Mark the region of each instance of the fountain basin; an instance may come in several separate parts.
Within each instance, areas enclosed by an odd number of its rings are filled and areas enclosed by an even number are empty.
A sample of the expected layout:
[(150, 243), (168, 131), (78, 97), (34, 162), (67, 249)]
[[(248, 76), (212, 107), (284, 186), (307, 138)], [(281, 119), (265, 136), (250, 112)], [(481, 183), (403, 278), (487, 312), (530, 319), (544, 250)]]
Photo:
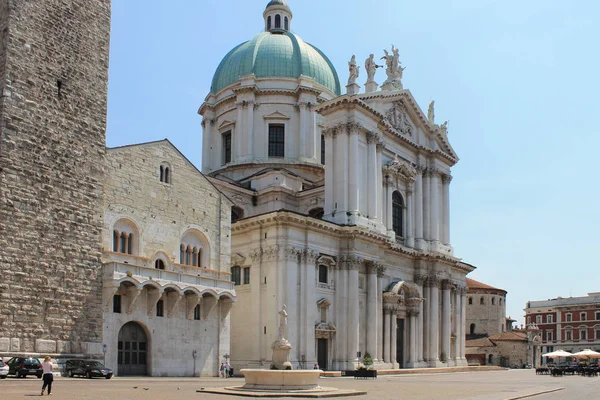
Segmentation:
[(296, 390), (313, 390), (319, 388), (318, 380), (323, 370), (265, 370), (243, 369), (240, 371), (244, 376), (246, 382), (242, 389), (263, 390), (275, 390), (279, 391)]

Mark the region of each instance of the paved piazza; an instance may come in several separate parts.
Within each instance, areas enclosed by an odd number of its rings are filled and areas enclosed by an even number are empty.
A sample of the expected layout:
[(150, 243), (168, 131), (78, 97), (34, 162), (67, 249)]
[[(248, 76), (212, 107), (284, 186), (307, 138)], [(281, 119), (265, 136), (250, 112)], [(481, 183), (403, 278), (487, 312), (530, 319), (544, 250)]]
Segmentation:
[[(322, 386), (350, 389), (364, 390), (368, 392), (367, 396), (345, 398), (364, 399), (459, 400), (502, 400), (533, 397), (534, 394), (560, 388), (565, 388), (557, 392), (535, 396), (535, 400), (597, 399), (600, 392), (600, 378), (587, 378), (576, 376), (569, 376), (554, 378), (550, 376), (536, 376), (532, 370), (510, 370), (504, 371), (383, 376), (375, 380), (356, 380), (352, 378), (321, 378)], [(224, 396), (196, 393), (199, 388), (241, 385), (244, 381), (239, 378), (228, 379), (206, 378), (199, 379), (187, 378), (115, 378), (111, 380), (74, 378), (56, 378), (53, 398), (70, 400), (91, 399), (125, 399), (164, 400), (180, 398), (191, 399), (242, 399), (244, 397)], [(12, 399), (39, 395), (41, 380), (30, 377), (26, 379), (9, 378), (0, 381), (0, 397)]]

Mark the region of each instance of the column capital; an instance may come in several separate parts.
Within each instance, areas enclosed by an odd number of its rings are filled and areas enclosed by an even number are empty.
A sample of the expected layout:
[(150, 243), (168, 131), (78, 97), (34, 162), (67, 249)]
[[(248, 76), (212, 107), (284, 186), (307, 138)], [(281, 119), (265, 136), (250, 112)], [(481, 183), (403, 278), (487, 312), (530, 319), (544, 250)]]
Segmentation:
[(453, 180), (453, 176), (449, 174), (442, 174), (442, 182), (445, 184), (449, 184)]
[(382, 277), (383, 277), (386, 271), (386, 266), (383, 264), (378, 264), (377, 269), (377, 276), (381, 278)]
[(415, 275), (414, 278), (413, 277), (415, 283), (421, 286), (425, 284), (427, 280), (427, 276), (425, 275)]
[(415, 168), (419, 173), (423, 174), (426, 170), (427, 169), (425, 165), (421, 165), (419, 164), (415, 166)]
[(358, 270), (359, 266), (364, 262), (364, 260), (358, 257), (351, 255), (347, 256), (344, 256), (340, 257), (341, 265), (342, 263), (342, 269), (353, 270)]
[(439, 289), (440, 285), (442, 280), (440, 276), (435, 274), (434, 274), (427, 276), (427, 286), (431, 287), (435, 287)]
[(380, 140), (380, 136), (379, 133), (372, 131), (368, 131), (366, 135), (368, 144), (378, 144)]
[(354, 122), (349, 122), (345, 124), (346, 130), (347, 130), (349, 134), (357, 134), (361, 132), (364, 128), (360, 123)]
[(445, 279), (447, 280), (442, 280), (441, 285), (442, 283), (442, 289), (445, 290), (451, 290), (455, 288), (456, 287), (454, 283), (452, 281)]

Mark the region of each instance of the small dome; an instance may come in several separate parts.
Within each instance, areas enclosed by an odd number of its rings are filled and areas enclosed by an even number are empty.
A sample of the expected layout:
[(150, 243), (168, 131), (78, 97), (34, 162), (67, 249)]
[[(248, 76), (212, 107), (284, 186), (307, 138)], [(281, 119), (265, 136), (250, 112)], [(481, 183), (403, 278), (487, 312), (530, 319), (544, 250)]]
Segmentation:
[(267, 4), (266, 8), (270, 8), (269, 7), (278, 5), (286, 7), (289, 9), (289, 7), (286, 1), (284, 0), (272, 0)]
[[(257, 78), (272, 77), (283, 77), (298, 78), (302, 75), (314, 78), (316, 82), (323, 86), (337, 96), (341, 94), (340, 82), (336, 71), (329, 59), (317, 48), (305, 42), (298, 36), (289, 32), (274, 33), (270, 32), (262, 32), (249, 41), (239, 45), (229, 52), (221, 62), (212, 80), (211, 93), (217, 93), (226, 87), (238, 81), (240, 77), (254, 74)], [(269, 3), (286, 4), (285, 0), (274, 0)]]

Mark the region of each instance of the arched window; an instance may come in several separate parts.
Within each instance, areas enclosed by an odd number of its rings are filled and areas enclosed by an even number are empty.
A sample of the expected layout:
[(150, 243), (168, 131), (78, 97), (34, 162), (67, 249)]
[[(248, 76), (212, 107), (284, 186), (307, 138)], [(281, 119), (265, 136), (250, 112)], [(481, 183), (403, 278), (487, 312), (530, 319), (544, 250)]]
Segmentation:
[(492, 297), (491, 301), (493, 306), (494, 304), (495, 306), (495, 297)]
[(481, 297), (480, 300), (480, 305), (484, 305), (485, 304), (485, 300), (484, 297)]
[(493, 355), (491, 354), (489, 354), (488, 359), (488, 364), (492, 365), (493, 363)]
[(267, 30), (271, 30), (271, 20), (272, 22), (271, 16), (268, 16), (267, 21)]
[(325, 165), (326, 158), (325, 155), (326, 147), (325, 140), (325, 136), (323, 135), (321, 135), (321, 164), (324, 165)]
[(244, 213), (242, 209), (239, 207), (233, 206), (231, 210), (231, 222), (233, 223), (243, 218), (244, 217)]
[(472, 336), (475, 332), (475, 330), (476, 326), (475, 323), (472, 323), (470, 326), (470, 333)]
[(281, 27), (281, 17), (278, 13), (275, 17), (275, 29), (280, 29)]
[(160, 165), (159, 170), (159, 176), (160, 182), (169, 184), (170, 182), (171, 184), (171, 171), (168, 165), (167, 165), (163, 163), (163, 164)]
[(323, 208), (316, 208), (309, 210), (309, 216), (313, 218), (322, 219), (324, 215), (324, 211)]
[(403, 199), (401, 195), (398, 191), (395, 191), (392, 196), (392, 216), (393, 230), (396, 234), (397, 237), (403, 237), (403, 220), (404, 204)]
[(287, 15), (284, 19), (284, 28), (286, 31), (289, 30), (289, 21)]
[(499, 305), (502, 306), (502, 301), (503, 301), (501, 297), (499, 300)]
[(472, 305), (473, 303), (473, 298), (471, 297), (469, 297), (468, 302), (469, 305)]
[(165, 270), (165, 264), (163, 260), (159, 259), (158, 258), (155, 262), (155, 269), (164, 270)]
[(322, 283), (327, 284), (328, 282), (328, 267), (324, 265), (320, 265), (318, 271), (318, 275), (319, 283)]
[(138, 237), (139, 237), (137, 229), (133, 223), (125, 219), (121, 219), (116, 222), (113, 229), (113, 244), (112, 248), (114, 252), (125, 254), (137, 255), (137, 251)]
[(209, 262), (208, 251), (208, 243), (203, 235), (198, 230), (189, 230), (183, 235), (180, 247), (180, 264), (202, 268), (206, 268)]

